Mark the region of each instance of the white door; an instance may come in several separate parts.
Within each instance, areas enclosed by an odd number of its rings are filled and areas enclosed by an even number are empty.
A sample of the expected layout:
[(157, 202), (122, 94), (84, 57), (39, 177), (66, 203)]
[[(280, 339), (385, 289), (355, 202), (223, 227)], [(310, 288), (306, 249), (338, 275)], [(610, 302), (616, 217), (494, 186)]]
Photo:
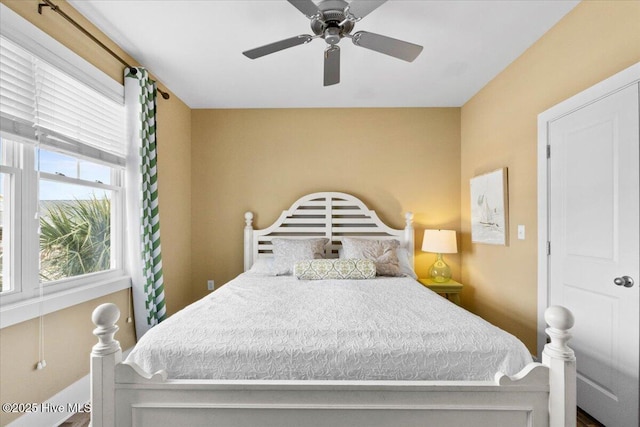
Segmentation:
[(578, 405), (608, 427), (637, 427), (639, 423), (639, 309), (640, 293), (639, 256), (639, 196), (640, 192), (639, 157), (640, 134), (639, 121), (639, 86), (635, 83), (549, 123), (548, 197), (550, 254), (548, 260), (550, 305), (564, 305), (574, 313), (575, 324), (571, 346), (576, 352), (578, 376), (577, 385)]

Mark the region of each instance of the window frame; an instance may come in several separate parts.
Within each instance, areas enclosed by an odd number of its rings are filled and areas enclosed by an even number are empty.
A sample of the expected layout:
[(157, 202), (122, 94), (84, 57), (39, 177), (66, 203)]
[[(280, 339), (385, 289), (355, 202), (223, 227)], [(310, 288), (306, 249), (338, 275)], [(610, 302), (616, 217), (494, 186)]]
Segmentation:
[[(124, 233), (124, 189), (122, 185), (116, 185), (122, 182), (123, 171), (113, 167), (111, 173), (113, 184), (106, 184), (44, 172), (39, 172), (39, 181), (44, 179), (48, 181), (79, 185), (92, 188), (112, 191), (111, 204), (111, 245), (110, 249), (111, 265), (116, 266), (107, 270), (70, 277), (43, 283), (44, 293), (56, 292), (83, 285), (88, 284), (96, 280), (100, 280), (106, 277), (118, 277), (124, 275), (124, 249), (123, 245)], [(79, 159), (79, 157), (68, 154)]]
[[(1, 166), (0, 171), (12, 174), (14, 198), (11, 202), (13, 230), (14, 238), (10, 241), (13, 251), (10, 256), (13, 266), (11, 280), (13, 289), (0, 293), (0, 307), (32, 298), (38, 298), (42, 295), (48, 295), (119, 278), (125, 276), (124, 217), (124, 171), (114, 165), (109, 165), (111, 169), (111, 185), (45, 172), (38, 172), (36, 168), (38, 145), (15, 141), (6, 132), (3, 136), (3, 149), (8, 158), (19, 159), (17, 166)], [(36, 212), (38, 208), (38, 187), (41, 180), (71, 184), (111, 191), (111, 260), (114, 267), (107, 270), (41, 283), (39, 266), (40, 248), (38, 230), (39, 218), (31, 218), (30, 212)], [(78, 160), (86, 160), (72, 153), (62, 153)]]
[[(16, 272), (20, 268), (16, 268), (16, 254), (21, 254), (21, 238), (22, 234), (21, 223), (21, 179), (22, 175), (20, 169), (12, 166), (0, 165), (0, 173), (5, 175), (9, 182), (5, 182), (5, 190), (8, 189), (9, 197), (4, 191), (3, 210), (3, 214), (8, 216), (8, 221), (9, 229), (2, 231), (3, 235), (2, 239), (3, 251), (3, 267), (8, 269), (8, 276), (11, 286), (11, 290), (0, 292), (7, 296), (22, 292), (21, 280), (18, 280)], [(4, 279), (4, 271), (0, 271), (3, 276)], [(17, 259), (21, 259), (18, 255)]]

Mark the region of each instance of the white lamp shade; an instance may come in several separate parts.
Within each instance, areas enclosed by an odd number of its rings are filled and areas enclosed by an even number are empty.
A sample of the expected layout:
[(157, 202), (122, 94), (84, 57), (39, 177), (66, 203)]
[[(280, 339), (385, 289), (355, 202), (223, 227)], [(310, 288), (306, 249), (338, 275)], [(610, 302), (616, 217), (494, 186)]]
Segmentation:
[(457, 253), (457, 249), (456, 230), (425, 230), (422, 246), (422, 251), (436, 253)]

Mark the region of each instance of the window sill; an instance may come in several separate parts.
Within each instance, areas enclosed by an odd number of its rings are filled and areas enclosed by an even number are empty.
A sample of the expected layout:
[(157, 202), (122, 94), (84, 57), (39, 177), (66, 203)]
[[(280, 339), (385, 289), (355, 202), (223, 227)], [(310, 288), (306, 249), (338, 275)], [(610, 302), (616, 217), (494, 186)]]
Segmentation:
[(0, 308), (0, 329), (7, 327), (44, 315), (92, 300), (131, 287), (131, 281), (129, 276), (121, 276), (92, 284), (45, 295), (42, 299), (38, 298), (33, 298), (17, 302), (4, 305)]

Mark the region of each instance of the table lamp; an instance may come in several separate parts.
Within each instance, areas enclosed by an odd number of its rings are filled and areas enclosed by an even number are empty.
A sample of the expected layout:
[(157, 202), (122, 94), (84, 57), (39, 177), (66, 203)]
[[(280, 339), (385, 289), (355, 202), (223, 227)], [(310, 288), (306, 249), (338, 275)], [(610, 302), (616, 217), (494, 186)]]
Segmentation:
[(436, 253), (437, 257), (435, 262), (429, 269), (429, 276), (433, 281), (441, 283), (448, 281), (451, 277), (451, 268), (443, 261), (442, 254), (447, 253), (457, 253), (457, 243), (455, 230), (425, 230), (422, 247), (422, 251), (427, 252)]

